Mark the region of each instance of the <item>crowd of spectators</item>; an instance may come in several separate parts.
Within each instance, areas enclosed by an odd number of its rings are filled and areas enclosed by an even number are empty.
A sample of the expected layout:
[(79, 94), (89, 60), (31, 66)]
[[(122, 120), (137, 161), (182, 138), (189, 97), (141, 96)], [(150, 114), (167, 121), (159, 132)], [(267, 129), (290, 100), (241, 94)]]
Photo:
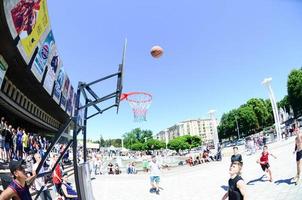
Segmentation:
[(50, 144), (50, 142), (44, 137), (39, 136), (29, 132), (24, 128), (19, 127), (15, 128), (7, 122), (3, 116), (0, 123), (0, 162), (4, 162), (8, 163), (13, 159), (18, 160), (25, 159), (26, 161), (29, 154), (39, 153), (42, 158)]

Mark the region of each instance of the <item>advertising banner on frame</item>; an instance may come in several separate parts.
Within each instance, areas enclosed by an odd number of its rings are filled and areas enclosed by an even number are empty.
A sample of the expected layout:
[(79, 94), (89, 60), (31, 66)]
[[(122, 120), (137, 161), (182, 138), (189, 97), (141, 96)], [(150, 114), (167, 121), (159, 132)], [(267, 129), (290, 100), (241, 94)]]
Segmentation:
[(42, 79), (45, 71), (46, 66), (50, 53), (51, 49), (53, 49), (55, 45), (54, 38), (52, 32), (53, 31), (50, 31), (45, 40), (39, 48), (38, 53), (37, 53), (32, 66), (31, 69), (32, 72), (39, 82), (41, 82)]
[(71, 84), (69, 91), (69, 93), (67, 102), (66, 111), (69, 116), (71, 116), (72, 112), (73, 107), (72, 109), (73, 102), (74, 92), (73, 86)]
[(61, 67), (59, 70), (57, 78), (55, 82), (55, 84), (53, 92), (53, 98), (58, 104), (60, 103), (61, 93), (61, 88), (62, 90), (65, 74), (64, 67)]
[(59, 56), (57, 49), (55, 45), (53, 45), (50, 50), (50, 53), (49, 58), (47, 64), (47, 70), (43, 85), (43, 86), (47, 92), (51, 95), (52, 93), (55, 80), (58, 70), (62, 64), (62, 62)]
[(70, 81), (66, 73), (65, 75), (65, 79), (62, 90), (61, 101), (60, 105), (63, 110), (65, 111), (67, 102), (68, 95), (68, 91), (70, 86)]
[(8, 65), (2, 56), (1, 54), (0, 57), (0, 88), (1, 88), (4, 77), (6, 72), (8, 68)]
[(22, 56), (26, 62), (28, 64), (39, 41), (40, 41), (41, 37), (45, 31), (49, 26), (49, 19), (46, 0), (4, 0), (4, 9), (7, 22), (9, 29), (14, 40), (19, 35), (20, 40), (17, 46)]

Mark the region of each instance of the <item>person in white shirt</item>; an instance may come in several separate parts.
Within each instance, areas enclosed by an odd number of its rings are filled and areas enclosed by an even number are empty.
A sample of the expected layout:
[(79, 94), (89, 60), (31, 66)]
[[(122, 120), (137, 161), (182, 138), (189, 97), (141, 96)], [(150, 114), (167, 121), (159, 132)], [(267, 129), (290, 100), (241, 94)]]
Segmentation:
[[(38, 177), (40, 178), (36, 178), (34, 183), (37, 190), (38, 191), (43, 187), (42, 191), (39, 197), (40, 200), (50, 200), (52, 199), (49, 191), (46, 185), (44, 177)], [(37, 153), (34, 156), (36, 162), (33, 166), (33, 172), (34, 176), (36, 174), (36, 170), (38, 166), (41, 161), (41, 155)], [(39, 172), (40, 173), (44, 173), (44, 168), (43, 165)]]
[(156, 160), (156, 155), (155, 157), (153, 154), (152, 159), (149, 165), (150, 171), (150, 179), (151, 187), (150, 192), (156, 192), (156, 194), (159, 194), (159, 190), (160, 188), (159, 184), (160, 180), (160, 173), (161, 175), (160, 167)]

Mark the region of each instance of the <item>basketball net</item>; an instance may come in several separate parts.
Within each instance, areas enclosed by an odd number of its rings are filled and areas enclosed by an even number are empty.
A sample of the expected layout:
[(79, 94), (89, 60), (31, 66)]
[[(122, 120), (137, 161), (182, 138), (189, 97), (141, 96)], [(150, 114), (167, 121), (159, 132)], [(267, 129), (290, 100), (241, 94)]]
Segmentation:
[(134, 121), (136, 122), (140, 122), (147, 121), (146, 119), (146, 115), (149, 108), (151, 104), (152, 100), (152, 95), (142, 92), (133, 92), (131, 93), (123, 94), (121, 98), (122, 100), (125, 99), (127, 100), (129, 104), (132, 109), (134, 116)]

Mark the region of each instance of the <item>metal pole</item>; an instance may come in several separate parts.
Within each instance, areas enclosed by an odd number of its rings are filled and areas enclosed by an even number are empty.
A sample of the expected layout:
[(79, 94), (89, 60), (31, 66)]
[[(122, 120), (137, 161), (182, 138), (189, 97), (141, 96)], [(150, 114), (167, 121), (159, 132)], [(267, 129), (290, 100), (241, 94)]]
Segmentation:
[(240, 139), (240, 135), (239, 128), (238, 124), (237, 117), (235, 117), (237, 129), (238, 139)]
[(74, 163), (73, 161), (74, 168), (74, 172), (75, 182), (78, 198), (80, 200), (82, 200), (81, 195), (80, 185), (78, 172), (77, 155), (77, 134), (78, 118), (79, 110), (80, 95), (81, 91), (80, 87), (80, 83), (79, 83), (77, 91), (76, 100), (74, 120), (73, 138), (73, 155)]
[[(84, 114), (84, 120), (83, 135), (83, 152), (84, 164), (87, 160), (87, 144), (86, 146), (87, 142), (87, 115), (88, 107), (85, 107)], [(89, 102), (87, 98), (85, 101), (85, 105), (87, 105), (88, 101)]]

